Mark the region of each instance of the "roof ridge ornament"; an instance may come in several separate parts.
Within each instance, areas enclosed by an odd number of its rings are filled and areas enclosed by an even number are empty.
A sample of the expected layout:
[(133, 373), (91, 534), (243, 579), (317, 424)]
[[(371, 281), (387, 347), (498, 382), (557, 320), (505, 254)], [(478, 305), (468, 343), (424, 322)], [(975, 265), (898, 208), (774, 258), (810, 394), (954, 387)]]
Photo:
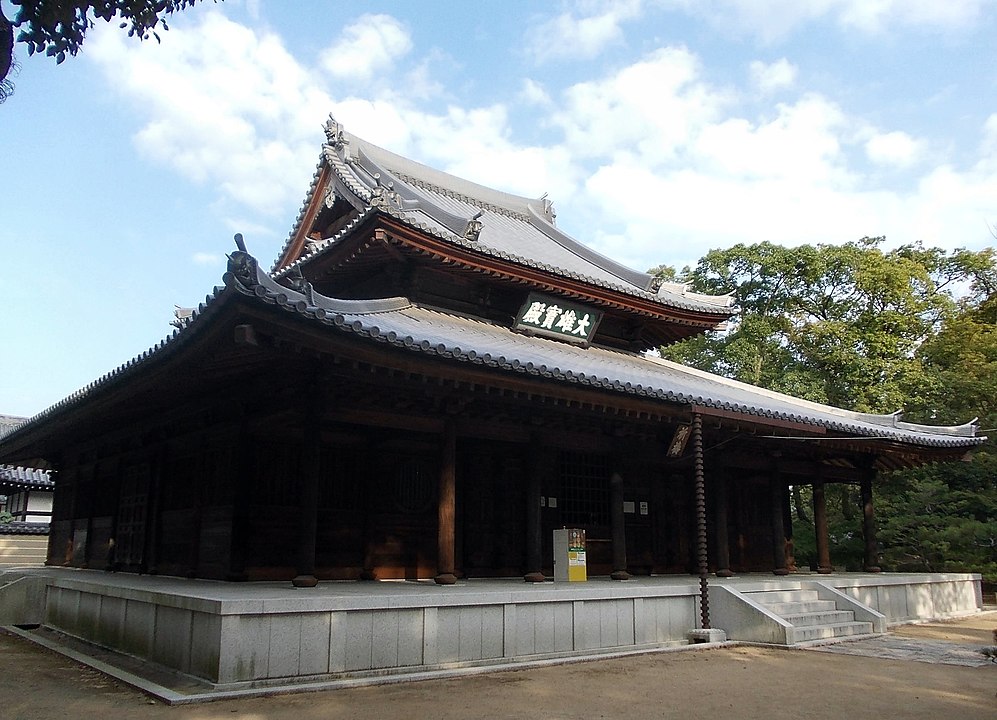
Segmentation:
[(478, 240), (483, 224), (479, 218), (483, 215), (483, 211), (479, 210), (473, 217), (468, 220), (464, 232), (464, 238), (469, 241), (474, 242)]
[(346, 138), (344, 128), (342, 124), (336, 121), (332, 113), (330, 113), (327, 121), (324, 126), (328, 146), (337, 151), (342, 150), (349, 142)]
[(313, 286), (303, 275), (300, 266), (295, 266), (284, 278), (290, 287), (304, 296), (309, 306), (315, 307), (315, 296)]
[(375, 182), (375, 187), (371, 191), (370, 205), (375, 208), (383, 210), (388, 210), (391, 205), (398, 203), (398, 197), (394, 190), (394, 182), (382, 183), (380, 173), (374, 173), (373, 178)]
[(255, 259), (248, 251), (242, 233), (236, 233), (233, 238), (237, 246), (238, 250), (227, 256), (228, 260), (228, 266), (227, 271), (244, 283), (253, 281), (256, 276), (256, 267), (257, 263)]
[(547, 221), (552, 225), (556, 225), (556, 212), (553, 205), (553, 201), (548, 198), (548, 193), (545, 192), (540, 199), (542, 202), (542, 213)]

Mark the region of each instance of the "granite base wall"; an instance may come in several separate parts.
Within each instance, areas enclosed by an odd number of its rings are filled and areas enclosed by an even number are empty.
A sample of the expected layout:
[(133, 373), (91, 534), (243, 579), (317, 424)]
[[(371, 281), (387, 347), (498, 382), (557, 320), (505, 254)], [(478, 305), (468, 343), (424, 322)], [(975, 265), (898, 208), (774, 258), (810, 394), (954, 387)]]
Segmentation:
[[(285, 601), (260, 612), (245, 611), (234, 604), (131, 590), (127, 592), (85, 583), (49, 585), (45, 624), (71, 636), (156, 663), (222, 686), (273, 681), (304, 680), (501, 662), (686, 644), (686, 633), (697, 625), (698, 593), (692, 588), (660, 595), (553, 598), (538, 602), (497, 598), (470, 597), (460, 604), (326, 609), (303, 607), (316, 602)], [(370, 597), (363, 604), (376, 606), (376, 597)]]

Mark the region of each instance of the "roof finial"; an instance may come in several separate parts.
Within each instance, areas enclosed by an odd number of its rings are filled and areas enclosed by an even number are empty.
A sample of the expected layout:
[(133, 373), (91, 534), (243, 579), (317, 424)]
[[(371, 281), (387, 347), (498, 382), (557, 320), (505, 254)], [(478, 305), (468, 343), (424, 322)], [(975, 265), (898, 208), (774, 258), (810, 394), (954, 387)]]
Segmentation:
[(342, 125), (336, 121), (331, 113), (324, 127), (328, 145), (337, 151), (342, 149), (349, 142), (345, 137), (345, 132)]
[(545, 192), (540, 199), (542, 202), (542, 213), (551, 225), (555, 225), (556, 215), (553, 206), (553, 202), (548, 197), (548, 193)]
[(375, 208), (382, 209), (388, 209), (390, 200), (394, 200), (393, 183), (389, 182), (385, 185), (381, 180), (380, 173), (375, 173), (373, 177), (375, 185), (371, 192), (371, 196), (370, 205)]
[(242, 233), (236, 233), (234, 236), (234, 240), (239, 251), (246, 253), (248, 252), (244, 241)]
[(484, 224), (478, 219), (483, 215), (483, 211), (479, 210), (472, 218), (468, 220), (465, 228), (464, 235), (465, 239), (473, 242), (478, 240), (479, 234)]

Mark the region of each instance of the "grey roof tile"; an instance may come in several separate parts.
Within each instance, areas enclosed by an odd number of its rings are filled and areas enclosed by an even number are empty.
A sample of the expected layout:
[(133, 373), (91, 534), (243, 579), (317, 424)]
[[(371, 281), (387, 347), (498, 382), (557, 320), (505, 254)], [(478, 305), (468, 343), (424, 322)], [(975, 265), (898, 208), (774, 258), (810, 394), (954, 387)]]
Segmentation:
[(900, 422), (898, 415), (869, 415), (809, 402), (693, 369), (657, 358), (600, 347), (583, 348), (549, 339), (518, 334), (504, 326), (417, 305), (402, 297), (373, 300), (343, 300), (295, 291), (277, 283), (245, 252), (231, 254), (224, 288), (217, 288), (193, 314), (190, 320), (157, 345), (8, 432), (0, 432), (0, 450), (17, 437), (30, 432), (52, 418), (81, 405), (107, 387), (127, 382), (150, 362), (173, 353), (210, 325), (210, 319), (230, 300), (240, 294), (258, 303), (274, 306), (299, 317), (357, 337), (360, 341), (386, 343), (412, 352), (489, 367), (501, 372), (521, 374), (683, 405), (696, 405), (763, 418), (789, 421), (862, 437), (880, 438), (921, 447), (972, 447), (987, 440), (976, 436), (976, 422), (950, 427), (917, 425)]
[(365, 337), (424, 353), (537, 376), (683, 404), (693, 404), (760, 417), (794, 422), (862, 436), (876, 437), (925, 446), (972, 446), (985, 439), (975, 437), (975, 423), (947, 427), (918, 425), (900, 422), (898, 414), (874, 415), (849, 411), (804, 400), (700, 371), (658, 358), (600, 347), (583, 348), (540, 337), (523, 335), (499, 325), (412, 304), (381, 312), (355, 312), (331, 310), (331, 305), (342, 301), (327, 300), (329, 310), (318, 316), (312, 308), (288, 297), (281, 286), (260, 271), (256, 277), (231, 278), (242, 292), (258, 297), (279, 293), (283, 307)]
[(8, 465), (0, 465), (0, 486), (10, 486), (45, 489), (52, 488), (55, 484), (48, 471), (32, 468), (17, 467)]
[[(646, 273), (634, 270), (600, 254), (567, 235), (554, 226), (552, 207), (546, 198), (529, 199), (489, 188), (448, 174), (395, 154), (348, 133), (331, 119), (337, 141), (323, 147), (323, 157), (334, 172), (338, 187), (365, 209), (372, 203), (378, 182), (390, 188), (395, 202), (380, 208), (402, 222), (455, 244), (518, 264), (614, 290), (662, 305), (716, 316), (718, 324), (732, 314), (729, 297), (697, 295), (678, 292), (671, 286), (658, 287), (656, 279)], [(481, 220), (481, 232), (472, 243), (464, 237), (464, 227), (472, 217)], [(325, 242), (311, 254), (317, 255), (334, 246), (342, 234)], [(309, 195), (325, 191), (313, 182)], [(300, 227), (300, 214), (291, 237)]]

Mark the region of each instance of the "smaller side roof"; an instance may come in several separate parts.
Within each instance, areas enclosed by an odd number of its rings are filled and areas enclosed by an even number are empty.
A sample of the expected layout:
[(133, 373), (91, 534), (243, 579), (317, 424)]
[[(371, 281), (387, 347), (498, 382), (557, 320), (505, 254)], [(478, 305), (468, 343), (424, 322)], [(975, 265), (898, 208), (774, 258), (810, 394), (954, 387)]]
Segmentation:
[(2, 435), (27, 421), (27, 418), (18, 416), (0, 414), (0, 435)]
[(52, 489), (55, 484), (48, 471), (7, 465), (0, 465), (0, 488), (9, 487), (33, 489)]

